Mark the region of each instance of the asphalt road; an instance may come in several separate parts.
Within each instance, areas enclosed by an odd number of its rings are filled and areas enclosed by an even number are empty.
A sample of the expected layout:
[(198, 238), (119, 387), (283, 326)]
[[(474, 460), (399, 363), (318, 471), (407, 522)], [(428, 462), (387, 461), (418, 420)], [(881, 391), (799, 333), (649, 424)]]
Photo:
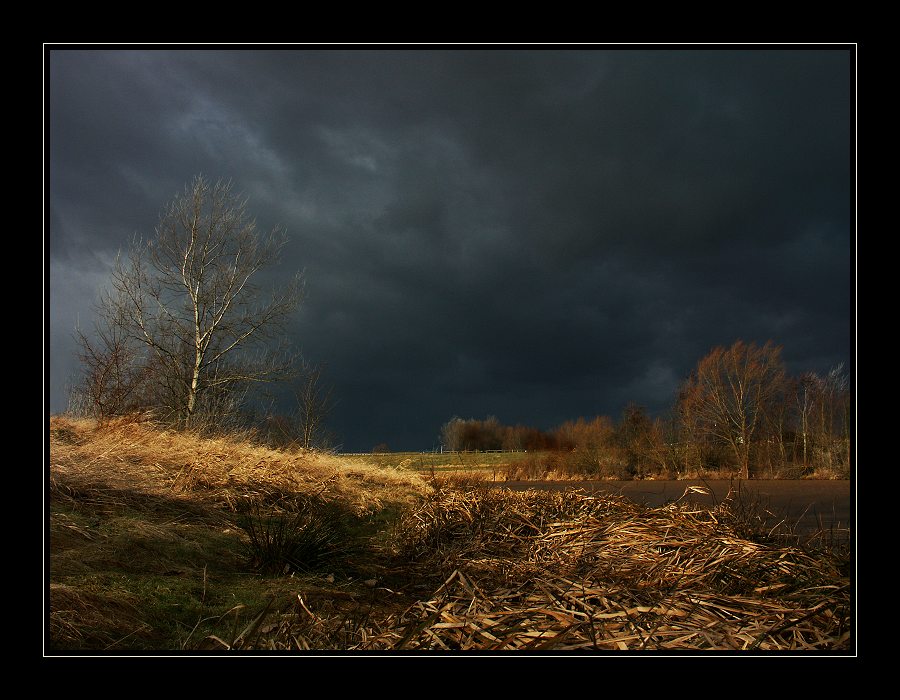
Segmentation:
[[(671, 502), (692, 503), (706, 507), (714, 507), (731, 494), (733, 501), (739, 505), (752, 507), (764, 517), (767, 525), (808, 537), (817, 533), (826, 533), (836, 537), (850, 538), (855, 529), (855, 507), (854, 496), (849, 480), (758, 480), (742, 481), (716, 480), (644, 481), (622, 481), (554, 482), (520, 481), (498, 482), (498, 486), (518, 490), (533, 488), (558, 490), (575, 489), (587, 492), (608, 492), (620, 494), (635, 502), (656, 508)], [(691, 486), (709, 490), (707, 494), (689, 490)]]

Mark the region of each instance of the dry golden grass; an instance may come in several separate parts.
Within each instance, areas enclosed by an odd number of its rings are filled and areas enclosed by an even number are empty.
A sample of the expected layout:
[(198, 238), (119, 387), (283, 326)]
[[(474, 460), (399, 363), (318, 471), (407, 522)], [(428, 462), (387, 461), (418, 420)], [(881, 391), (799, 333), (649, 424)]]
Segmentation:
[(420, 475), (310, 451), (277, 451), (234, 437), (203, 438), (193, 434), (167, 430), (147, 421), (123, 419), (100, 425), (93, 421), (54, 416), (50, 422), (50, 529), (49, 646), (55, 650), (179, 649), (193, 627), (218, 631), (217, 623), (233, 610), (235, 619), (267, 596), (273, 582), (254, 571), (246, 556), (247, 534), (241, 529), (239, 512), (270, 513), (296, 510), (297, 505), (314, 503), (333, 508), (357, 529), (360, 542), (366, 543), (372, 523), (416, 502), (433, 490)]
[(430, 490), (426, 480), (413, 473), (369, 465), (350, 458), (303, 450), (287, 451), (275, 450), (230, 437), (204, 438), (188, 433), (162, 429), (149, 422), (122, 419), (102, 425), (90, 420), (53, 417), (50, 424), (50, 483), (52, 496), (62, 498), (77, 492), (81, 500), (87, 499), (95, 505), (154, 494), (194, 502), (198, 500), (217, 503), (233, 511), (248, 501), (274, 503), (299, 497), (309, 497), (338, 502), (359, 514), (375, 511), (387, 504), (410, 504)]

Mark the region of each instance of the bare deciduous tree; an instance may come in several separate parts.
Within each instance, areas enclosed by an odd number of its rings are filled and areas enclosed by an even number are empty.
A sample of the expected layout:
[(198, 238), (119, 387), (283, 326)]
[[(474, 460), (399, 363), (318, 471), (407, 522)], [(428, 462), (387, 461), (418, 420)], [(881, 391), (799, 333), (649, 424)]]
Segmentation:
[(813, 406), (806, 424), (810, 433), (811, 442), (815, 445), (816, 460), (818, 464), (829, 469), (837, 467), (850, 467), (850, 426), (851, 404), (848, 378), (842, 364), (831, 369), (826, 376), (820, 378), (814, 375), (810, 383), (813, 396)]
[(297, 404), (297, 424), (299, 432), (300, 445), (305, 448), (323, 447), (325, 441), (325, 421), (333, 407), (332, 388), (324, 385), (322, 379), (323, 370), (321, 365), (308, 365), (304, 369), (299, 386), (295, 391), (295, 396)]
[(457, 416), (455, 416), (442, 426), (440, 436), (442, 446), (449, 451), (458, 451), (462, 449), (463, 445), (463, 433), (465, 426), (465, 421)]
[(812, 416), (819, 403), (819, 399), (822, 393), (822, 382), (818, 375), (812, 372), (806, 372), (796, 382), (795, 387), (796, 397), (795, 397), (801, 443), (802, 464), (804, 469), (808, 467), (809, 461), (809, 448)]
[(748, 479), (752, 440), (763, 422), (765, 413), (776, 398), (785, 373), (780, 354), (781, 348), (769, 342), (762, 347), (738, 341), (729, 348), (717, 347), (701, 360), (682, 390), (684, 409), (702, 430), (726, 444), (734, 454), (742, 478)]
[(111, 305), (109, 314), (101, 315), (95, 322), (93, 337), (76, 327), (75, 335), (80, 349), (78, 355), (82, 368), (81, 380), (77, 390), (87, 401), (93, 413), (102, 420), (111, 416), (129, 412), (141, 404), (149, 368), (141, 358), (141, 349), (129, 335), (120, 305)]
[(287, 238), (277, 229), (262, 237), (247, 212), (246, 201), (233, 193), (230, 182), (210, 183), (198, 176), (163, 210), (153, 238), (145, 243), (136, 238), (125, 260), (120, 254), (112, 274), (111, 288), (101, 299), (100, 327), (115, 329), (115, 336), (94, 343), (82, 337), (83, 356), (111, 353), (100, 362), (89, 360), (87, 367), (118, 363), (118, 346), (131, 348), (130, 362), (153, 381), (152, 403), (189, 425), (200, 409), (228, 405), (232, 391), (253, 383), (283, 377), (293, 361), (283, 348), (272, 347), (282, 337), (283, 323), (302, 301), (303, 279), (298, 272), (288, 285), (265, 300), (256, 282), (259, 271), (277, 262)]

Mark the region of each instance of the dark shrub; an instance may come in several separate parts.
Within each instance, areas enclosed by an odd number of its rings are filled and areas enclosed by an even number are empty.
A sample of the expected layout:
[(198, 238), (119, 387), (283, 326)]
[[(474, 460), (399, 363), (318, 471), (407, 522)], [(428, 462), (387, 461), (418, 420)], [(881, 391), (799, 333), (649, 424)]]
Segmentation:
[(356, 544), (346, 525), (346, 514), (331, 505), (313, 500), (302, 501), (296, 511), (264, 513), (256, 506), (239, 518), (238, 524), (248, 535), (247, 551), (251, 566), (264, 573), (275, 574), (284, 574), (291, 571), (302, 572), (320, 571), (326, 567), (334, 567), (341, 558), (357, 550)]

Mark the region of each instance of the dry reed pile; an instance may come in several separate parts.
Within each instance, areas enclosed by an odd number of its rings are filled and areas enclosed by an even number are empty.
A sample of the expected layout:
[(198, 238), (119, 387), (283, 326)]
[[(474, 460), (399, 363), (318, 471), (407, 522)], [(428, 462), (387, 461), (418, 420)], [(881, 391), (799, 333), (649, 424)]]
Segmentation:
[(315, 648), (339, 633), (345, 648), (364, 650), (474, 650), (485, 651), (684, 650), (837, 651), (851, 649), (851, 590), (843, 561), (828, 553), (762, 544), (736, 536), (725, 507), (711, 511), (676, 504), (649, 510), (616, 496), (587, 496), (571, 492), (514, 492), (473, 488), (440, 490), (402, 521), (395, 535), (398, 557), (422, 575), (437, 574), (444, 580), (423, 599), (377, 623), (369, 615), (364, 624), (348, 625), (348, 618), (327, 610), (314, 610), (302, 598), (258, 643), (265, 648)]

